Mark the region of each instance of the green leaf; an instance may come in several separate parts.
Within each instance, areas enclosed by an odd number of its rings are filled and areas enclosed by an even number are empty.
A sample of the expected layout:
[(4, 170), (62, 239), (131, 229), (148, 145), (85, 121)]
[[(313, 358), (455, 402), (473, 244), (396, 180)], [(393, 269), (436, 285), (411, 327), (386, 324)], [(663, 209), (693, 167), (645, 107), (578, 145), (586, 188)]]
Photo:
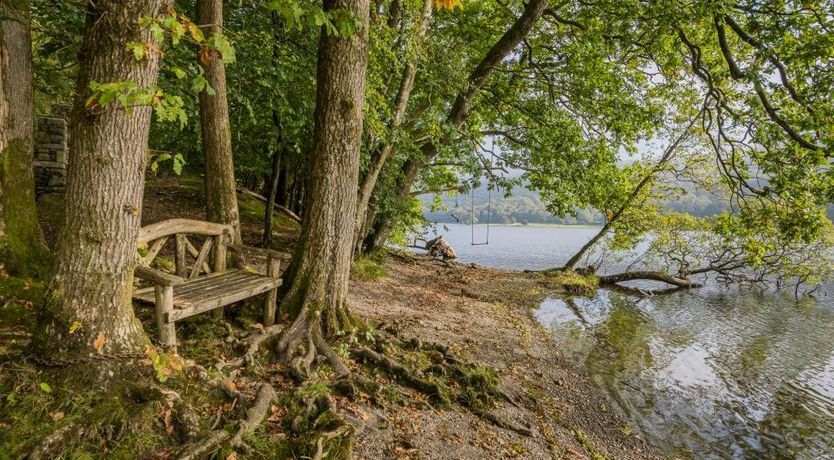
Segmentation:
[(132, 41), (127, 43), (126, 48), (127, 50), (133, 52), (134, 58), (138, 61), (142, 60), (145, 56), (146, 47), (143, 43), (139, 42)]
[(156, 22), (155, 22), (150, 25), (150, 31), (153, 38), (158, 43), (163, 41), (164, 37), (164, 31), (162, 27)]
[(50, 395), (53, 391), (52, 387), (47, 383), (46, 382), (43, 382), (39, 383), (39, 388), (44, 392)]
[(234, 63), (236, 58), (234, 49), (226, 37), (222, 34), (214, 34), (207, 42), (207, 44), (215, 49), (220, 53), (222, 60), (226, 63)]

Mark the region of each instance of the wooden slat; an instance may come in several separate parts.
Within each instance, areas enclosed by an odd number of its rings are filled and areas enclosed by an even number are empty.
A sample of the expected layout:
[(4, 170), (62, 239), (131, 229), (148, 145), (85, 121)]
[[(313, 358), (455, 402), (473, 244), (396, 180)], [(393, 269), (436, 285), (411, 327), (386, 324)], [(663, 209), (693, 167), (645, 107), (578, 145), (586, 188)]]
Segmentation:
[[(229, 283), (225, 283), (221, 285), (212, 286), (208, 289), (192, 291), (185, 295), (179, 296), (183, 301), (183, 303), (198, 304), (226, 294), (242, 290), (246, 290), (268, 282), (272, 279), (271, 278), (260, 276), (255, 276)], [(175, 298), (178, 296), (175, 293)]]
[(180, 284), (184, 281), (182, 278), (144, 266), (137, 266), (134, 271), (134, 275), (139, 278), (153, 283), (157, 285), (166, 286), (172, 286)]
[(262, 284), (242, 290), (224, 293), (216, 297), (209, 299), (202, 303), (186, 308), (180, 309), (176, 309), (168, 314), (167, 321), (171, 322), (175, 321), (218, 308), (222, 306), (231, 304), (262, 293), (275, 288), (281, 285), (282, 280), (278, 279), (265, 278)]
[(187, 239), (185, 235), (177, 234), (175, 237), (175, 260), (176, 274), (181, 277), (185, 278), (187, 273), (186, 260), (186, 243)]
[(196, 261), (191, 273), (189, 276), (189, 279), (194, 279), (200, 274), (202, 267), (206, 262), (207, 260), (214, 242), (214, 238), (207, 238), (204, 243), (196, 259)]
[[(232, 270), (225, 272), (201, 276), (193, 280), (188, 280), (181, 284), (176, 286), (174, 293), (175, 305), (186, 306), (198, 299), (212, 296), (219, 292), (226, 292), (237, 287), (246, 287), (268, 278), (262, 275), (242, 270)], [(150, 302), (154, 302), (153, 288), (136, 290), (133, 294), (134, 299)]]
[[(193, 244), (186, 238), (184, 239), (188, 253), (193, 257), (197, 258), (199, 256), (199, 252)], [(212, 271), (209, 266), (207, 262), (203, 265), (203, 270), (207, 273), (211, 273)]]
[[(260, 278), (256, 275), (246, 274), (238, 274), (230, 277), (223, 277), (212, 282), (206, 283), (202, 283), (196, 286), (193, 286), (186, 284), (179, 287), (175, 295), (179, 298), (186, 299), (196, 297), (200, 292), (209, 293), (214, 291), (223, 290), (230, 286), (233, 287), (237, 284), (244, 282), (250, 279), (255, 279)], [(198, 281), (204, 277), (199, 277), (197, 281)]]
[(226, 270), (227, 254), (227, 244), (224, 235), (219, 235), (215, 237), (214, 254), (214, 268), (213, 266), (215, 272), (222, 272)]
[(138, 239), (138, 243), (147, 243), (163, 236), (186, 233), (187, 234), (197, 234), (211, 236), (221, 235), (225, 232), (231, 233), (232, 229), (231, 226), (208, 222), (186, 219), (170, 219), (145, 226), (140, 229)]
[(169, 236), (165, 236), (158, 239), (153, 242), (144, 258), (141, 259), (140, 264), (147, 267), (151, 264), (167, 241)]
[[(217, 278), (224, 275), (229, 276), (236, 274), (231, 272), (227, 272), (224, 274), (212, 274), (201, 276), (194, 280), (187, 280), (182, 284), (177, 286), (177, 292), (186, 292), (190, 290), (203, 289), (212, 284), (218, 282)], [(133, 299), (149, 302), (154, 302), (153, 291), (153, 287), (140, 289), (135, 290), (132, 295)], [(252, 274), (246, 273), (241, 278)]]

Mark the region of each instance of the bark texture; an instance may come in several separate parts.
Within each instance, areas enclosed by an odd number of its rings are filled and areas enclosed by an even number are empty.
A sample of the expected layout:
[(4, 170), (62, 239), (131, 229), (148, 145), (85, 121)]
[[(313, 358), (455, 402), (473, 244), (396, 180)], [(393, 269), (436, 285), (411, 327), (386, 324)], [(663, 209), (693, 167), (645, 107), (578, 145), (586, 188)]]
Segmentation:
[(351, 320), (346, 302), (351, 261), (359, 166), (367, 60), (369, 0), (324, 0), (324, 10), (347, 8), (361, 20), (363, 28), (348, 38), (330, 36), (322, 29), (318, 53), (317, 84), (314, 135), (311, 162), (310, 194), (305, 211), (305, 221), (297, 251), (288, 271), (291, 281), (282, 306), (284, 313), (295, 319), (279, 342), (279, 351), (286, 362), (291, 363), (298, 374), (303, 374), (318, 350), (338, 366), (323, 338), (343, 328)]
[[(530, 0), (522, 13), (510, 27), (489, 50), (469, 76), (466, 87), (459, 92), (447, 116), (447, 122), (455, 129), (460, 128), (469, 116), (474, 99), (495, 69), (533, 29), (547, 7), (548, 0)], [(407, 199), (421, 169), (438, 154), (440, 146), (448, 145), (452, 140), (449, 135), (436, 142), (430, 140), (422, 145), (419, 154), (406, 161), (396, 185), (396, 194), (402, 199)], [(372, 252), (384, 245), (392, 228), (392, 223), (389, 216), (374, 217), (375, 211), (369, 208), (364, 219), (376, 219), (365, 241), (365, 252)]]
[[(227, 97), (225, 67), (219, 53), (215, 49), (201, 48), (199, 56), (206, 80), (214, 91), (214, 96), (204, 91), (199, 94), (199, 108), (201, 124), (202, 146), (205, 164), (205, 185), (207, 220), (233, 226), (233, 243), (241, 244), (240, 223), (235, 180)], [(223, 0), (198, 0), (197, 5), (197, 21), (207, 38), (223, 32)]]
[(0, 3), (0, 264), (14, 274), (25, 276), (45, 276), (48, 265), (48, 254), (37, 218), (33, 170), (34, 126), (33, 99), (32, 48), (28, 0)]
[(87, 17), (81, 52), (76, 96), (69, 124), (70, 137), (64, 226), (58, 238), (54, 274), (47, 291), (46, 303), (40, 311), (33, 342), (34, 351), (46, 359), (71, 359), (103, 354), (143, 352), (148, 341), (132, 309), (131, 294), (142, 203), (151, 107), (136, 107), (129, 112), (115, 103), (88, 108), (84, 105), (90, 94), (89, 82), (133, 81), (140, 87), (154, 86), (157, 81), (160, 56), (156, 52), (139, 62), (125, 46), (130, 41), (153, 43), (149, 30), (138, 25), (141, 17), (158, 17), (171, 6), (170, 0), (99, 0), (87, 4)]

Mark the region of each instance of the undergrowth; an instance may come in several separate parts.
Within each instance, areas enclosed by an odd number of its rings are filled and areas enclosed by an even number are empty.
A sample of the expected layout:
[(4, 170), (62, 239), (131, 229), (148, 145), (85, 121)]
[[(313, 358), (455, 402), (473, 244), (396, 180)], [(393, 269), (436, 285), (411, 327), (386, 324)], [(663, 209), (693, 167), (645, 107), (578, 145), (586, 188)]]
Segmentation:
[(382, 261), (375, 257), (371, 256), (363, 256), (354, 261), (351, 271), (351, 279), (362, 281), (371, 281), (382, 278), (387, 277), (388, 274), (383, 265)]

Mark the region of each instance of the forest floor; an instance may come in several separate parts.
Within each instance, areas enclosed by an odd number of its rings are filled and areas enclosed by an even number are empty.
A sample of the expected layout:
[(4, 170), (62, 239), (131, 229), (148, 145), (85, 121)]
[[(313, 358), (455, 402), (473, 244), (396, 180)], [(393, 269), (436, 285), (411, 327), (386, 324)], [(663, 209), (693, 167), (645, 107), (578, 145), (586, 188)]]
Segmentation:
[[(355, 426), (354, 458), (366, 459), (471, 459), (514, 458), (619, 459), (658, 458), (657, 453), (619, 417), (584, 375), (564, 358), (531, 313), (547, 295), (572, 295), (592, 288), (584, 279), (554, 278), (458, 263), (450, 265), (421, 255), (393, 251), (388, 257), (375, 261), (362, 259), (355, 265), (350, 288), (350, 307), (371, 324), (394, 324), (402, 336), (446, 344), (457, 358), (476, 364), (496, 374), (505, 398), (490, 404), (489, 411), (475, 411), (457, 401), (444, 406), (400, 384), (396, 377), (346, 356), (352, 369), (378, 383), (379, 396), (333, 397), (336, 412)], [(264, 420), (254, 432), (247, 434), (241, 447), (213, 449), (211, 458), (305, 458), (295, 447), (299, 436), (289, 428), (293, 384), (265, 346), (252, 366), (217, 367), (240, 356), (247, 349), (247, 339), (260, 333), (258, 301), (228, 309), (224, 321), (202, 314), (178, 323), (179, 352), (184, 362), (165, 356), (139, 362), (139, 381), (147, 381), (151, 392), (124, 386), (102, 392), (80, 380), (60, 378), (57, 370), (40, 368), (24, 357), (43, 283), (6, 277), (0, 288), (0, 459), (27, 456), (31, 458), (178, 458), (187, 449), (213, 433), (236, 430), (264, 381), (274, 386), (277, 394)], [(143, 215), (144, 224), (175, 217), (204, 218), (199, 178), (150, 180), (147, 186)], [(252, 245), (259, 241), (263, 206), (248, 197), (240, 197), (244, 239)], [(276, 248), (291, 252), (297, 236), (297, 225), (276, 216)], [(58, 205), (45, 199), (40, 203), (48, 239), (54, 242)], [(136, 304), (136, 312), (151, 337), (155, 336), (152, 307)], [(199, 420), (184, 431), (186, 415), (194, 413)], [(326, 380), (327, 375), (315, 375), (312, 386)], [(169, 398), (175, 393), (185, 404)], [(208, 382), (223, 382), (217, 389)]]

